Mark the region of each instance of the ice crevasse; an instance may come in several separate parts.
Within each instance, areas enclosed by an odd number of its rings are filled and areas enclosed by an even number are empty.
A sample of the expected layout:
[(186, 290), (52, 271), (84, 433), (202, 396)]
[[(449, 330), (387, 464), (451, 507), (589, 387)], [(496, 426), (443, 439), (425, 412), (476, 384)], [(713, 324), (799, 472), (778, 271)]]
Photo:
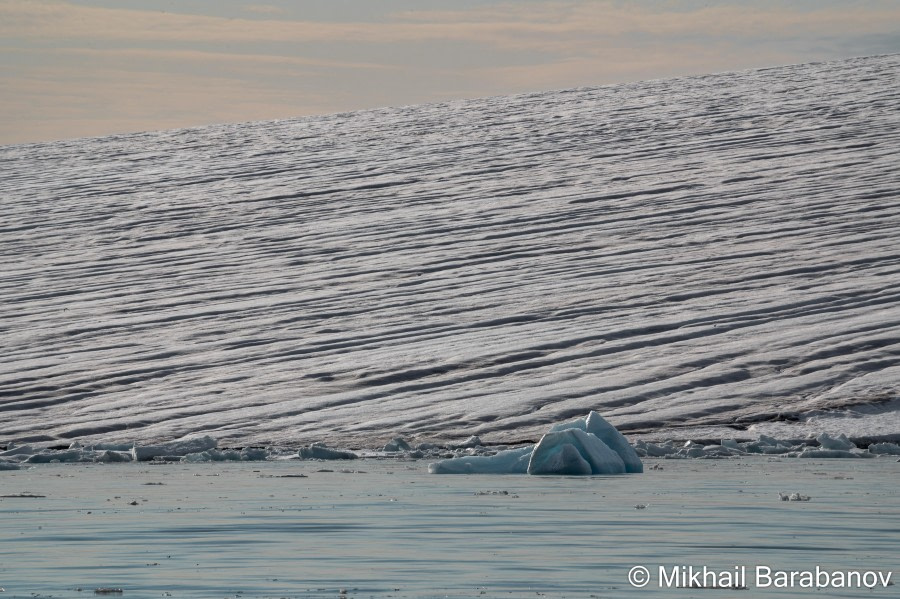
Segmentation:
[(429, 465), (429, 472), (435, 474), (516, 474), (549, 475), (604, 475), (643, 472), (643, 465), (638, 455), (620, 432), (597, 413), (592, 411), (586, 417), (554, 425), (536, 445), (500, 452), (491, 456), (468, 456), (443, 460)]

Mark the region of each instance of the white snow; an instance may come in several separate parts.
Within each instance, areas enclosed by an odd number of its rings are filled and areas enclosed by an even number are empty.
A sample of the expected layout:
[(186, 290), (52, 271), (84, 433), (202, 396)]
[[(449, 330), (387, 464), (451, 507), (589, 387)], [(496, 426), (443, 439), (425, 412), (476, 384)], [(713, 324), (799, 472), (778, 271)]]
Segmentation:
[[(208, 435), (231, 447), (309, 444), (379, 447), (400, 433), (413, 444), (457, 442), (475, 434), (486, 443), (534, 442), (549, 425), (596, 409), (631, 438), (754, 438), (758, 432), (786, 439), (845, 432), (854, 440), (883, 425), (876, 442), (900, 433), (897, 401), (900, 382), (900, 55), (276, 121), (0, 147), (0, 264), (0, 347), (0, 443), (137, 443), (142, 446)], [(863, 414), (882, 405), (890, 411), (857, 420), (858, 432), (817, 414)]]

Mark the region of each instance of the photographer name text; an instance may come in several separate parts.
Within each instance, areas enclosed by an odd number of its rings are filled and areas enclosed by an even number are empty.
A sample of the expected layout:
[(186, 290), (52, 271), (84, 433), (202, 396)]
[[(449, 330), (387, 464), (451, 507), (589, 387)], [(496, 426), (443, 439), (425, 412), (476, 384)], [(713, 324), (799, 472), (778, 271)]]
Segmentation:
[[(799, 570), (785, 570), (762, 565), (749, 566), (736, 566), (725, 569), (711, 568), (707, 566), (681, 565), (657, 567), (654, 587), (662, 588), (690, 588), (735, 589), (761, 588), (776, 589), (819, 588), (885, 588), (892, 585), (892, 571), (866, 570), (829, 570), (816, 565), (813, 569)], [(628, 572), (628, 580), (633, 587), (642, 588), (653, 583), (653, 571), (643, 566), (635, 566)]]

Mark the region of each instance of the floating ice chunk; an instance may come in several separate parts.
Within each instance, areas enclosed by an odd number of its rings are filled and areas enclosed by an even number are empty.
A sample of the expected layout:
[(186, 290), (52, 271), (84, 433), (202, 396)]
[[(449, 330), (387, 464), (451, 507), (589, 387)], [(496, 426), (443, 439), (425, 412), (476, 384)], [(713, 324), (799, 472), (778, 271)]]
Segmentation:
[(816, 438), (822, 448), (828, 450), (848, 450), (855, 449), (857, 445), (853, 444), (842, 432), (836, 439), (824, 432), (819, 435)]
[(132, 460), (131, 452), (110, 450), (107, 450), (100, 453), (94, 458), (96, 462), (109, 463), (118, 463), (131, 462)]
[[(583, 458), (578, 448), (569, 443), (561, 443), (545, 449), (539, 454), (535, 450), (530, 459), (527, 472), (532, 475), (544, 475), (548, 474), (561, 475), (589, 475), (594, 473), (591, 464)], [(560, 433), (551, 433), (548, 435), (566, 435), (561, 431)]]
[(643, 465), (636, 451), (619, 431), (595, 411), (591, 411), (587, 417), (551, 426), (550, 433), (559, 432), (569, 429), (577, 429), (593, 434), (620, 457), (625, 466), (626, 472), (633, 473), (643, 472)]
[(769, 446), (776, 446), (779, 444), (778, 440), (770, 436), (763, 434), (759, 434), (757, 443), (762, 447)]
[(890, 455), (900, 455), (900, 445), (893, 443), (880, 443), (876, 444), (869, 444), (868, 451), (873, 454)]
[(14, 446), (10, 445), (7, 450), (0, 452), (0, 457), (6, 457), (22, 455), (33, 455), (42, 451), (29, 445)]
[(591, 411), (586, 420), (586, 431), (593, 434), (620, 457), (625, 467), (625, 473), (643, 473), (643, 463), (627, 440), (619, 431), (596, 412)]
[(384, 452), (393, 453), (410, 450), (411, 446), (403, 439), (398, 437), (393, 439), (384, 446), (383, 449)]
[(200, 453), (207, 450), (216, 448), (218, 444), (216, 440), (209, 436), (205, 436), (186, 440), (151, 446), (139, 446), (135, 445), (132, 449), (132, 456), (135, 461), (148, 461), (157, 456), (183, 456), (193, 453)]
[(21, 468), (18, 464), (11, 462), (4, 461), (0, 460), (0, 471), (18, 470)]
[[(555, 425), (542, 438), (536, 446), (498, 452), (494, 455), (473, 455), (449, 458), (429, 465), (429, 472), (438, 474), (445, 473), (485, 473), (496, 474), (519, 473), (540, 474), (619, 474), (627, 472), (643, 472), (643, 465), (638, 454), (618, 431), (595, 412), (590, 412), (587, 417)], [(486, 453), (490, 450), (481, 446), (481, 440), (477, 437), (472, 437), (457, 448), (467, 447), (466, 453), (473, 454)], [(612, 446), (608, 445), (603, 439), (608, 439)]]
[(234, 450), (228, 450), (222, 451), (214, 448), (202, 452), (190, 453), (182, 457), (180, 461), (192, 463), (202, 462), (241, 461), (241, 453)]
[(784, 445), (777, 441), (775, 445), (769, 445), (761, 447), (761, 453), (769, 455), (774, 455), (785, 454), (793, 451), (793, 447)]
[(762, 445), (758, 442), (746, 442), (739, 444), (742, 449), (747, 453), (756, 454), (762, 453)]
[(201, 452), (187, 454), (183, 456), (159, 456), (153, 459), (156, 460), (170, 462), (174, 461), (188, 463), (216, 462), (235, 461), (239, 461), (239, 454), (233, 451), (229, 452), (223, 452), (217, 449), (212, 449)]
[(269, 453), (265, 448), (254, 448), (248, 447), (242, 449), (240, 453), (240, 459), (243, 461), (263, 461), (267, 460)]
[(33, 464), (38, 463), (65, 462), (70, 462), (93, 461), (93, 457), (92, 452), (86, 452), (80, 449), (74, 449), (63, 451), (50, 451), (42, 453), (37, 453), (27, 458), (24, 462)]
[(498, 452), (497, 454), (490, 456), (471, 456), (452, 458), (429, 464), (428, 471), (433, 474), (526, 474), (529, 462), (534, 446), (527, 446), (522, 448)]
[(744, 451), (742, 447), (738, 444), (738, 442), (733, 439), (722, 439), (721, 442), (721, 446), (726, 448), (735, 450), (740, 452)]
[(95, 450), (127, 452), (131, 451), (135, 444), (133, 443), (108, 443), (102, 442), (87, 446), (86, 445), (85, 449)]
[(471, 436), (463, 442), (456, 447), (461, 448), (473, 448), (482, 446), (482, 440), (477, 436)]
[[(626, 472), (625, 465), (621, 457), (594, 434), (585, 432), (579, 428), (571, 428), (545, 434), (535, 447), (528, 466), (528, 474), (620, 474)], [(589, 466), (589, 471), (585, 472), (581, 460)]]
[(644, 441), (638, 441), (635, 446), (636, 453), (639, 450), (643, 452), (650, 457), (664, 457), (674, 453), (677, 451), (672, 445), (670, 441), (660, 444), (648, 443)]
[(740, 449), (731, 448), (720, 445), (707, 445), (702, 448), (703, 453), (701, 457), (729, 457), (743, 453)]
[(810, 501), (811, 497), (809, 496), (801, 495), (800, 493), (796, 493), (787, 494), (779, 492), (779, 498), (783, 501), (795, 501), (806, 502)]
[(699, 445), (694, 445), (684, 451), (680, 452), (683, 455), (690, 458), (697, 458), (701, 457), (705, 455), (704, 451), (703, 446)]
[(356, 459), (358, 456), (354, 453), (346, 451), (329, 448), (323, 445), (314, 444), (307, 447), (300, 448), (298, 452), (299, 457), (303, 459), (338, 460)]

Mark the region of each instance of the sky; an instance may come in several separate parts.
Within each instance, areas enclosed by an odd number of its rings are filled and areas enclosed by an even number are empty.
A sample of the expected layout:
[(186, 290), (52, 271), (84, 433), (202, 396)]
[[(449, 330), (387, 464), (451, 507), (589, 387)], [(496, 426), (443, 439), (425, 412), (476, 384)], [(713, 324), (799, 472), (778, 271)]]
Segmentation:
[(605, 84), (900, 52), (900, 0), (755, 0), (733, 1), (667, 0), (595, 1), (491, 0), (191, 0), (0, 0), (0, 145), (233, 122), (251, 121)]

